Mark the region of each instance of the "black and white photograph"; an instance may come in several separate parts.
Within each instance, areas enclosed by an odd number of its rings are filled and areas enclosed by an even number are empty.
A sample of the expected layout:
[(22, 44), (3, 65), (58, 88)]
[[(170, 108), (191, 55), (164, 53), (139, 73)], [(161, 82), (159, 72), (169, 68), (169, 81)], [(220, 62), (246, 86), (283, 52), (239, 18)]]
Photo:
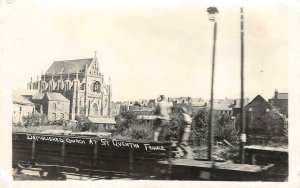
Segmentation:
[[(291, 69), (290, 31), (297, 26), (291, 24), (291, 4), (285, 1), (219, 1), (193, 1), (171, 0), (160, 1), (138, 0), (114, 1), (52, 0), (1, 0), (0, 5), (1, 74), (1, 122), (7, 122), (1, 129), (1, 134), (7, 137), (3, 149), (10, 164), (0, 172), (2, 178), (13, 187), (23, 185), (46, 182), (83, 182), (92, 181), (97, 188), (103, 182), (144, 182), (143, 187), (151, 187), (164, 182), (192, 187), (207, 182), (237, 182), (254, 184), (260, 182), (290, 183), (291, 172), (300, 173), (290, 169), (291, 149), (298, 150), (290, 145), (291, 127), (298, 113), (290, 111), (291, 106), (298, 106), (291, 97), (298, 95), (297, 91), (291, 95), (288, 89), (299, 84), (291, 84), (291, 75), (299, 74), (296, 67)], [(294, 9), (300, 19), (300, 5)]]

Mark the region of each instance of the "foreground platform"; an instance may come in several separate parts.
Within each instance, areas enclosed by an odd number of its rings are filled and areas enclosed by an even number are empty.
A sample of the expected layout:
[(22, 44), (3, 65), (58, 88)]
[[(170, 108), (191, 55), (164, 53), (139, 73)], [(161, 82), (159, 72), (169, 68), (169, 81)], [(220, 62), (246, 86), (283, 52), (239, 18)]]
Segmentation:
[(268, 170), (269, 170), (275, 165), (271, 164), (267, 166), (256, 165), (242, 164), (236, 164), (231, 161), (222, 162), (214, 161), (209, 161), (193, 159), (174, 159), (176, 160), (164, 161), (157, 162), (166, 167), (171, 166), (170, 170), (171, 174), (171, 179), (188, 180), (205, 180), (240, 181), (263, 181), (264, 177)]

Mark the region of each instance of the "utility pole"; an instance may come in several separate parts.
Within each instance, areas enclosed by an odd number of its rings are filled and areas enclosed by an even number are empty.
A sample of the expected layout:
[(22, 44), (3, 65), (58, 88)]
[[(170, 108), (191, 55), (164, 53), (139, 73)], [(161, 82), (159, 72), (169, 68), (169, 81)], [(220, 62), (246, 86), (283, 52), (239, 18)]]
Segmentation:
[(212, 66), (211, 85), (211, 89), (210, 108), (210, 112), (208, 132), (208, 160), (211, 161), (213, 160), (212, 156), (213, 150), (214, 141), (213, 130), (214, 125), (213, 120), (214, 119), (213, 115), (213, 111), (214, 93), (214, 79), (215, 61), (215, 56), (217, 32), (217, 27), (216, 14), (218, 13), (218, 9), (215, 7), (210, 7), (206, 10), (209, 14), (209, 20), (214, 23), (213, 43)]
[(240, 159), (240, 163), (243, 164), (245, 163), (245, 151), (244, 147), (246, 142), (245, 124), (245, 120), (244, 101), (244, 21), (243, 8), (240, 8), (241, 19), (240, 22), (241, 41), (241, 103), (240, 128), (240, 153), (239, 151)]

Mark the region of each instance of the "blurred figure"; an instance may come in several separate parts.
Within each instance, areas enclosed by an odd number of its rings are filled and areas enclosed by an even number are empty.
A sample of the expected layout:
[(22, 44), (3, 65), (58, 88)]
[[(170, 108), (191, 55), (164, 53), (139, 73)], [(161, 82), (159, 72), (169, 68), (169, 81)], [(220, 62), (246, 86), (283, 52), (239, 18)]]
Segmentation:
[(186, 108), (182, 107), (181, 109), (181, 113), (180, 115), (182, 120), (181, 123), (180, 135), (178, 143), (177, 148), (176, 147), (179, 156), (175, 156), (177, 157), (190, 158), (192, 158), (192, 150), (190, 147), (188, 143), (191, 131), (192, 118), (191, 117), (189, 114), (189, 113)]
[(155, 125), (154, 130), (154, 136), (153, 140), (156, 141), (158, 141), (159, 136), (163, 126), (169, 125), (168, 124), (170, 119), (171, 107), (170, 103), (167, 101), (165, 96), (163, 95), (160, 96), (161, 100), (158, 103), (155, 110), (154, 115), (158, 116), (157, 117), (154, 124)]

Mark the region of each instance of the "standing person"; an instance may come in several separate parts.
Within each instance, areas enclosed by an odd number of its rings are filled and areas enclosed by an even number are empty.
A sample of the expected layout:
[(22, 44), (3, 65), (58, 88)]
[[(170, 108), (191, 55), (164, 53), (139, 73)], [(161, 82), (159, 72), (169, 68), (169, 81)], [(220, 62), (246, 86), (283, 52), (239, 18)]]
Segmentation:
[(192, 150), (189, 145), (188, 143), (191, 131), (192, 118), (191, 117), (189, 114), (189, 113), (186, 108), (182, 107), (181, 110), (181, 117), (182, 121), (180, 123), (181, 125), (180, 136), (177, 147), (177, 152), (178, 152), (180, 157), (191, 158), (192, 158)]
[(161, 100), (160, 101), (156, 107), (154, 114), (157, 116), (155, 123), (154, 134), (154, 141), (158, 141), (159, 135), (161, 131), (163, 126), (168, 125), (169, 119), (170, 121), (171, 106), (169, 102), (167, 101), (165, 96), (163, 95), (160, 96)]

